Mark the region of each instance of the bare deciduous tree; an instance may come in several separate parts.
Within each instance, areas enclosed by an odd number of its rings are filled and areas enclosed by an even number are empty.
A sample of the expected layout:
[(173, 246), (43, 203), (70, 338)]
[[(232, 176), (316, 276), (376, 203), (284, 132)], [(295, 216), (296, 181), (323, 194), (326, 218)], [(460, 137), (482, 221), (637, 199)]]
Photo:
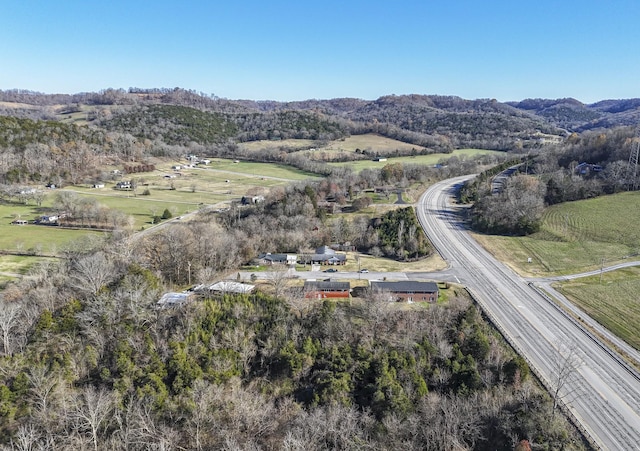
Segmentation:
[(100, 431), (104, 427), (112, 413), (115, 400), (113, 393), (103, 388), (99, 389), (92, 387), (87, 387), (82, 392), (76, 401), (75, 410), (75, 418), (78, 429), (88, 431), (94, 450), (97, 451), (98, 447)]
[(283, 294), (289, 283), (290, 277), (290, 268), (286, 265), (276, 265), (278, 264), (272, 266), (268, 272), (268, 281), (269, 285), (273, 288), (273, 293), (275, 298), (281, 298)]
[(15, 302), (2, 301), (0, 304), (0, 332), (2, 335), (3, 351), (4, 355), (12, 355), (13, 351), (12, 341), (13, 342), (12, 332), (18, 325), (18, 320), (20, 315), (21, 305)]
[(74, 263), (72, 277), (71, 279), (74, 286), (81, 291), (95, 296), (109, 281), (113, 280), (115, 273), (115, 268), (111, 261), (107, 258), (103, 252), (97, 252), (93, 254), (81, 257)]

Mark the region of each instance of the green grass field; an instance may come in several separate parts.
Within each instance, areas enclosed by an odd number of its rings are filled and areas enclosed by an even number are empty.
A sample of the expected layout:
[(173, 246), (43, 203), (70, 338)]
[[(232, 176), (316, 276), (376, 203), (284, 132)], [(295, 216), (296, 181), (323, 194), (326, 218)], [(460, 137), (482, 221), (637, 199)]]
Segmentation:
[(640, 337), (637, 332), (637, 326), (640, 322), (640, 304), (637, 299), (640, 292), (640, 268), (636, 267), (604, 273), (600, 282), (600, 276), (578, 279), (560, 284), (556, 288), (609, 330), (637, 349), (640, 349)]
[(364, 169), (379, 169), (388, 164), (401, 162), (409, 164), (426, 165), (431, 166), (442, 162), (454, 156), (459, 158), (472, 157), (479, 155), (495, 154), (504, 155), (504, 152), (500, 152), (480, 149), (458, 149), (449, 154), (438, 153), (427, 155), (423, 155), (389, 158), (385, 161), (362, 160), (351, 162), (329, 163), (330, 165), (351, 167), (354, 172), (358, 172)]
[(33, 256), (0, 255), (0, 289), (8, 282), (13, 281), (27, 274), (33, 266), (45, 260), (56, 260), (45, 257)]
[(408, 143), (373, 134), (365, 134), (363, 135), (354, 135), (341, 140), (332, 141), (326, 146), (317, 148), (318, 151), (335, 152), (353, 152), (357, 149), (371, 152), (396, 150), (405, 151), (410, 151), (413, 149), (420, 151), (423, 147)]
[[(603, 196), (593, 199), (556, 205), (547, 209), (543, 217), (542, 231), (526, 237), (505, 237), (477, 235), (477, 239), (496, 256), (523, 275), (536, 276), (568, 274), (582, 272), (600, 267), (603, 261), (608, 264), (624, 260), (630, 256), (640, 252), (640, 192)], [(528, 257), (532, 258), (532, 264), (527, 263)]]
[(307, 139), (287, 139), (285, 140), (264, 140), (241, 143), (240, 142), (239, 147), (250, 151), (256, 151), (260, 150), (285, 148), (294, 149), (306, 149), (314, 146), (314, 141)]
[[(164, 176), (177, 174), (170, 167), (184, 162), (167, 162), (160, 165), (156, 171), (124, 176), (125, 181), (134, 178), (139, 181), (135, 192), (114, 189), (115, 181), (106, 183), (104, 188), (95, 189), (88, 185), (80, 185), (48, 192), (41, 209), (33, 205), (9, 204), (0, 204), (0, 249), (13, 252), (34, 251), (46, 254), (54, 253), (67, 244), (89, 233), (96, 232), (62, 229), (31, 224), (20, 226), (9, 224), (15, 219), (20, 218), (31, 222), (52, 206), (56, 193), (62, 191), (72, 191), (80, 196), (94, 198), (97, 202), (110, 208), (119, 210), (133, 217), (135, 230), (149, 226), (154, 215), (161, 215), (167, 208), (175, 217), (197, 209), (203, 204), (219, 204), (238, 200), (245, 195), (265, 194), (269, 188), (300, 180), (319, 177), (288, 166), (264, 163), (242, 162), (235, 163), (231, 160), (213, 159), (210, 165), (184, 169), (174, 178), (169, 179)], [(141, 194), (148, 189), (149, 195)]]
[[(547, 209), (541, 231), (527, 237), (504, 237), (476, 235), (477, 239), (499, 259), (505, 262), (521, 274), (527, 276), (544, 276), (584, 272), (630, 259), (640, 259), (636, 254), (640, 251), (640, 192), (603, 196), (593, 199), (556, 205)], [(637, 334), (637, 326), (640, 322), (640, 304), (637, 297), (640, 292), (640, 268), (631, 268), (603, 274), (601, 284), (600, 275), (561, 283), (557, 288), (599, 322), (633, 346), (640, 350), (640, 339)], [(532, 258), (532, 264), (527, 263), (528, 256)]]
[[(30, 221), (34, 220), (41, 215), (41, 209), (33, 205), (24, 205), (0, 203), (0, 249), (12, 252), (34, 252), (45, 254), (55, 253), (67, 244), (87, 234), (97, 232), (60, 229), (55, 227), (37, 226), (32, 224), (22, 225), (14, 225), (10, 223), (17, 217)], [(44, 202), (43, 207), (51, 204)]]

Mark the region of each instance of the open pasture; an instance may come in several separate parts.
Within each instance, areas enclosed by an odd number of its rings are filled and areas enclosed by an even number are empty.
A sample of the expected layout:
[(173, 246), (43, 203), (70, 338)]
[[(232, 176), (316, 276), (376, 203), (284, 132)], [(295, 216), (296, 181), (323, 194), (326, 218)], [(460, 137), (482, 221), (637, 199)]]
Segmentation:
[(210, 165), (202, 167), (214, 171), (225, 171), (240, 174), (250, 178), (255, 178), (262, 180), (277, 179), (284, 182), (302, 180), (313, 178), (321, 178), (316, 174), (308, 173), (289, 166), (271, 163), (264, 163), (240, 161), (234, 164), (234, 160), (222, 159), (212, 159)]
[(504, 155), (504, 152), (478, 149), (459, 149), (447, 154), (437, 153), (426, 155), (422, 155), (388, 158), (384, 161), (374, 161), (370, 159), (349, 162), (329, 163), (331, 165), (349, 167), (354, 171), (358, 172), (364, 169), (379, 169), (388, 164), (397, 163), (401, 163), (432, 166), (436, 164), (441, 163), (452, 157), (465, 158), (473, 157), (479, 155), (486, 155), (491, 154)]
[(573, 280), (559, 284), (556, 288), (609, 330), (637, 349), (640, 349), (640, 337), (637, 333), (637, 326), (640, 322), (640, 304), (637, 297), (640, 292), (640, 267), (624, 269), (602, 274), (602, 279), (598, 276)]
[(19, 252), (45, 254), (54, 254), (67, 244), (89, 233), (97, 233), (88, 231), (63, 229), (56, 227), (44, 226), (31, 224), (21, 225), (15, 225), (10, 223), (18, 217), (31, 222), (41, 215), (41, 208), (31, 205), (4, 204), (0, 202), (0, 249), (12, 252)]
[(354, 152), (358, 149), (362, 151), (373, 152), (378, 152), (382, 151), (386, 152), (395, 150), (404, 151), (410, 151), (413, 149), (420, 152), (424, 147), (373, 134), (364, 134), (362, 135), (354, 135), (343, 139), (330, 142), (328, 145), (318, 148), (319, 151), (336, 152)]
[[(134, 217), (134, 228), (139, 229), (149, 225), (153, 216), (162, 214), (167, 208), (175, 217), (197, 209), (203, 204), (214, 205), (239, 200), (242, 196), (264, 194), (272, 187), (289, 183), (293, 181), (317, 177), (283, 165), (246, 162), (235, 163), (231, 160), (213, 159), (210, 165), (174, 171), (171, 167), (182, 162), (160, 164), (154, 172), (123, 175), (122, 180), (137, 180), (136, 190), (115, 190), (116, 181), (106, 182), (104, 188), (93, 188), (89, 185), (77, 185), (54, 191), (48, 191), (42, 206), (15, 204), (0, 204), (0, 249), (13, 252), (34, 252), (53, 255), (66, 244), (89, 233), (97, 233), (86, 230), (74, 230), (29, 224), (25, 225), (11, 225), (12, 220), (20, 218), (31, 222), (46, 212), (53, 204), (57, 192), (71, 191), (80, 196), (93, 198), (100, 204), (125, 213)], [(142, 195), (148, 189), (149, 195)], [(167, 178), (168, 174), (175, 178)]]
[[(582, 272), (600, 267), (603, 263), (607, 265), (623, 260), (640, 252), (640, 192), (635, 192), (603, 196), (592, 199), (555, 205), (547, 209), (543, 217), (543, 223), (540, 231), (527, 237), (507, 237), (476, 235), (477, 239), (491, 252), (523, 275), (538, 276), (568, 274)], [(532, 258), (532, 263), (527, 263), (527, 258)]]
[(80, 195), (94, 198), (101, 204), (133, 216), (136, 228), (148, 225), (153, 216), (162, 214), (166, 207), (174, 216), (181, 215), (199, 208), (202, 204), (213, 205), (239, 200), (244, 196), (266, 194), (271, 187), (285, 184), (298, 180), (317, 177), (287, 166), (264, 163), (242, 162), (235, 163), (231, 160), (213, 159), (209, 165), (173, 170), (172, 166), (180, 165), (179, 162), (161, 164), (154, 172), (134, 174), (123, 176), (123, 180), (133, 180), (137, 182), (134, 190), (117, 190), (115, 182), (107, 183), (104, 188), (92, 188), (88, 185), (67, 188)]
[(247, 142), (237, 144), (241, 148), (251, 151), (268, 150), (284, 148), (291, 149), (307, 149), (314, 146), (315, 141), (307, 139), (287, 139), (285, 140), (264, 140)]

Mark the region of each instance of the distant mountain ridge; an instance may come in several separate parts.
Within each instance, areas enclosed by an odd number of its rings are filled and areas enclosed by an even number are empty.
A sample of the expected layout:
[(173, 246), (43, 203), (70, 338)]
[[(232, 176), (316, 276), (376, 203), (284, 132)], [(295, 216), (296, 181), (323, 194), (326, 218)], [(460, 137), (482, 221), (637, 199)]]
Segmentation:
[(555, 125), (570, 131), (578, 132), (602, 128), (610, 128), (618, 126), (631, 126), (640, 123), (640, 98), (615, 100), (605, 100), (590, 104), (584, 104), (573, 98), (551, 100), (547, 99), (528, 99), (518, 102), (507, 102), (513, 107), (527, 111), (544, 118)]
[(454, 96), (426, 95), (390, 95), (371, 100), (351, 98), (317, 99), (289, 102), (226, 99), (190, 90), (161, 88), (155, 89), (130, 88), (129, 90), (109, 89), (94, 93), (62, 94), (46, 94), (23, 90), (0, 90), (0, 116), (53, 120), (71, 120), (74, 112), (86, 112), (86, 123), (111, 131), (118, 131), (153, 140), (150, 130), (165, 142), (176, 144), (191, 142), (206, 144), (228, 140), (242, 141), (291, 138), (334, 139), (351, 134), (374, 133), (435, 150), (445, 150), (458, 147), (478, 147), (507, 150), (516, 146), (531, 145), (545, 135), (565, 136), (574, 132), (640, 124), (640, 99), (603, 100), (593, 104), (585, 104), (575, 99), (527, 99), (517, 102), (499, 102), (494, 99), (467, 100)]

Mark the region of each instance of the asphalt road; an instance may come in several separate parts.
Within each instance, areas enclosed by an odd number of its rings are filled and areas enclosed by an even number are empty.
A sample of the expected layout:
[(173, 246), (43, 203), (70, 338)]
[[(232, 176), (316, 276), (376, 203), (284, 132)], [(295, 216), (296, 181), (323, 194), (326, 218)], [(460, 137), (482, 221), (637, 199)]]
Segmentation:
[(609, 450), (627, 450), (640, 449), (640, 375), (622, 361), (619, 355), (607, 347), (520, 277), (485, 251), (467, 232), (455, 213), (455, 209), (449, 202), (456, 184), (463, 182), (465, 176), (436, 184), (424, 193), (418, 205), (418, 217), (431, 241), (450, 266), (449, 271), (457, 276), (471, 291), (497, 326), (548, 386), (555, 386), (554, 366), (567, 360), (567, 350), (571, 349), (579, 363), (560, 391), (562, 400), (585, 432), (598, 447)]

